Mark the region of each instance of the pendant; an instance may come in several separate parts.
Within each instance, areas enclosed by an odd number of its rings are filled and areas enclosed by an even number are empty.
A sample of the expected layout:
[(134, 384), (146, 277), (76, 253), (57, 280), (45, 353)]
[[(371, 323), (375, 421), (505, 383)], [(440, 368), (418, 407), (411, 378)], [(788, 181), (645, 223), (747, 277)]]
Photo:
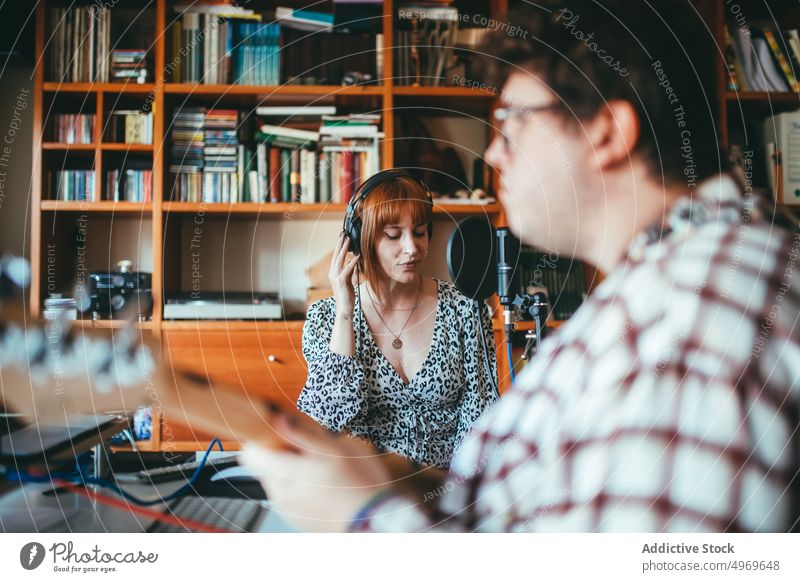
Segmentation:
[(403, 345), (402, 341), (399, 338), (395, 338), (392, 342), (392, 347), (395, 349), (401, 349)]

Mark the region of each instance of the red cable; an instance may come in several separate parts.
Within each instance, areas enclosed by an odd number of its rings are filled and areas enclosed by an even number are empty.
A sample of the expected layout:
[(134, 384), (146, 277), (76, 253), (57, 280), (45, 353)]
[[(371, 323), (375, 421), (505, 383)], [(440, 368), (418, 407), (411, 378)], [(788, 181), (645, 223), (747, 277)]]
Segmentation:
[(108, 505), (165, 522), (203, 532), (210, 533), (232, 533), (231, 531), (214, 527), (198, 521), (187, 519), (182, 519), (173, 515), (149, 509), (143, 507), (133, 506), (119, 499), (99, 493), (91, 491), (82, 486), (74, 484), (68, 481), (58, 479), (54, 479), (54, 483), (73, 492)]

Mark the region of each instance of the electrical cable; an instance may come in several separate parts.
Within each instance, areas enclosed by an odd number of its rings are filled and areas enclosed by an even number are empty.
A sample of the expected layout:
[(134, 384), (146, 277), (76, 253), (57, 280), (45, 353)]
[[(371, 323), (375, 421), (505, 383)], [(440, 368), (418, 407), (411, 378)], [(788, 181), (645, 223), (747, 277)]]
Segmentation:
[(499, 385), (497, 376), (493, 374), (489, 362), (489, 354), (486, 341), (486, 336), (483, 324), (481, 309), (481, 304), (477, 299), (473, 299), (473, 304), (476, 309), (472, 312), (474, 317), (477, 311), (478, 328), (483, 348), (484, 362), (484, 366), (487, 370), (487, 375), (491, 378), (497, 396), (499, 397)]
[(144, 500), (124, 490), (115, 483), (102, 479), (85, 476), (78, 464), (76, 474), (64, 473), (51, 473), (39, 476), (33, 475), (26, 472), (9, 472), (6, 476), (8, 480), (13, 481), (37, 483), (48, 482), (54, 479), (75, 483), (75, 479), (78, 479), (78, 483), (85, 485), (89, 484), (96, 485), (111, 489), (125, 499), (137, 505), (146, 506), (161, 504), (181, 497), (192, 488), (204, 466), (211, 451), (215, 444), (223, 451), (222, 442), (217, 438), (213, 438), (200, 463), (189, 480), (176, 491), (169, 495), (149, 500)]
[(512, 383), (516, 382), (515, 381), (515, 376), (513, 359), (512, 352), (512, 342), (507, 340), (507, 351), (510, 375)]

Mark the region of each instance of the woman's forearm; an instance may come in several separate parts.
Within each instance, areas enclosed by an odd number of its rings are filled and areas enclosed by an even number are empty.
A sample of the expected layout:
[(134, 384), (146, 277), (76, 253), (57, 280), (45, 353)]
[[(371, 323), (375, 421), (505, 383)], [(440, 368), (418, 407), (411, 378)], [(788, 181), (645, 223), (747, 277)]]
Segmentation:
[(355, 341), (354, 332), (352, 324), (353, 313), (349, 311), (344, 311), (337, 308), (329, 346), (331, 351), (335, 353), (347, 356), (355, 356)]

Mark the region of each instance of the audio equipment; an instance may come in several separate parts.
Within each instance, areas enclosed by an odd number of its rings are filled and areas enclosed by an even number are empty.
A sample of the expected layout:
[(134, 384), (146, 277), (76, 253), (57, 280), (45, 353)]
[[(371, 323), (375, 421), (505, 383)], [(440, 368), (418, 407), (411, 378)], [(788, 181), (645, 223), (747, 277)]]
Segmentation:
[(514, 330), (514, 311), (535, 321), (535, 328), (525, 336), (528, 341), (524, 355), (526, 360), (533, 347), (533, 341), (538, 348), (547, 331), (545, 324), (548, 312), (547, 297), (543, 292), (532, 295), (517, 293), (520, 288), (518, 269), (521, 244), (505, 226), (495, 230), (487, 218), (474, 216), (461, 220), (449, 237), (447, 249), (447, 263), (450, 276), (457, 289), (466, 296), (481, 302), (494, 294), (498, 295), (503, 311), (504, 330), (509, 353)]

